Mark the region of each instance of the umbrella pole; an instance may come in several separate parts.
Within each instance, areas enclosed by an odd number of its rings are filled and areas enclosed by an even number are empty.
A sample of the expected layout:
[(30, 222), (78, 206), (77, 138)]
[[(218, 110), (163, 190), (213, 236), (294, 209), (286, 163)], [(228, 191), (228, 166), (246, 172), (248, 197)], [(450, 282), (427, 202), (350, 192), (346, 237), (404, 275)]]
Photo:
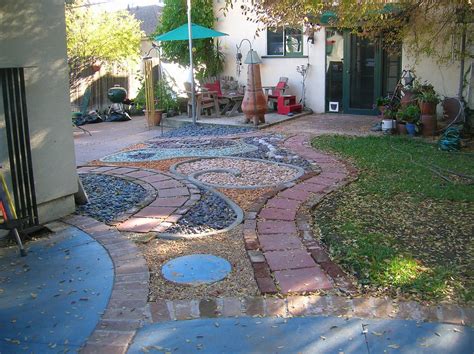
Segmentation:
[(194, 71), (193, 64), (192, 41), (192, 36), (191, 13), (191, 0), (187, 0), (187, 10), (188, 26), (189, 48), (190, 65), (191, 75), (191, 79), (192, 101), (192, 114), (193, 124), (196, 124), (196, 103), (195, 90)]

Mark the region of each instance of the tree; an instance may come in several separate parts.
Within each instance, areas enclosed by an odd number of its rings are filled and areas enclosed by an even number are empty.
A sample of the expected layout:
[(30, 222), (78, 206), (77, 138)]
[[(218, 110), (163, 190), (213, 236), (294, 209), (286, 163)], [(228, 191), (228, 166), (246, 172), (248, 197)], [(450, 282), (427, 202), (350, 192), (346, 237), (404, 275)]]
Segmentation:
[[(193, 63), (197, 71), (198, 78), (218, 75), (223, 69), (224, 56), (219, 48), (218, 43), (215, 46), (213, 38), (207, 39), (199, 39), (193, 40)], [(161, 17), (161, 21), (158, 25), (154, 36), (165, 33), (187, 23), (187, 15), (186, 0), (164, 0), (164, 8)], [(164, 59), (185, 66), (189, 66), (189, 46), (187, 41), (169, 41), (160, 43)], [(212, 0), (193, 0), (191, 12), (192, 22), (199, 25), (210, 28), (214, 26), (215, 19)]]
[(142, 35), (139, 21), (126, 11), (108, 12), (99, 13), (92, 10), (85, 1), (76, 1), (66, 3), (66, 19), (67, 49), (70, 83), (72, 87), (77, 81), (94, 64), (110, 66), (116, 65), (121, 66), (138, 59), (140, 54), (140, 42)]

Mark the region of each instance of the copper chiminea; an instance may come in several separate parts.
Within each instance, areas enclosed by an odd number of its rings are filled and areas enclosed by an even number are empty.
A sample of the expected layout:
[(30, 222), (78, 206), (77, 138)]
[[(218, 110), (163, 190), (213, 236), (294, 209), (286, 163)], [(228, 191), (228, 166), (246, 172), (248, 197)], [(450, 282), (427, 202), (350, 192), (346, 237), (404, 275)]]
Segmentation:
[(267, 108), (267, 101), (262, 89), (260, 70), (259, 64), (262, 62), (256, 51), (253, 50), (249, 40), (243, 39), (237, 49), (239, 54), (242, 41), (248, 41), (250, 45), (250, 50), (247, 55), (246, 59), (244, 63), (248, 65), (247, 83), (242, 104), (242, 110), (245, 115), (245, 123), (253, 122), (255, 126), (261, 123), (265, 123), (265, 115)]

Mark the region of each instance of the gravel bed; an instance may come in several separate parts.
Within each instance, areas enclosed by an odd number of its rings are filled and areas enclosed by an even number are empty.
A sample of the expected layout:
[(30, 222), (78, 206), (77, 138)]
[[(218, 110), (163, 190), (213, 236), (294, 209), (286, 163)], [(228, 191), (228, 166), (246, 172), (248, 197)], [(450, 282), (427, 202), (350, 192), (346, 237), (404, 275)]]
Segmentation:
[(161, 149), (180, 149), (185, 148), (189, 149), (202, 148), (208, 149), (209, 148), (219, 148), (235, 146), (236, 144), (233, 140), (219, 139), (207, 139), (189, 140), (185, 140), (181, 139), (178, 141), (150, 141), (146, 143), (151, 147)]
[(177, 223), (166, 230), (166, 233), (186, 234), (190, 235), (194, 234), (198, 234), (206, 232), (214, 232), (230, 226), (237, 216), (230, 206), (222, 198), (211, 192), (200, 188), (201, 198)]
[(306, 160), (279, 146), (284, 141), (285, 137), (278, 134), (261, 137), (252, 137), (241, 139), (247, 144), (256, 146), (257, 150), (240, 154), (234, 156), (242, 157), (263, 159), (278, 162), (295, 165), (306, 170), (314, 170), (315, 168)]
[[(253, 269), (246, 253), (242, 235), (242, 225), (229, 231), (209, 237), (180, 240), (167, 240), (154, 238), (146, 244), (138, 244), (145, 258), (150, 271), (150, 290), (149, 301), (155, 301), (159, 299), (166, 299), (173, 300), (218, 297), (234, 297), (255, 296), (260, 293), (255, 281)], [(166, 280), (161, 273), (162, 266), (169, 260), (182, 256), (197, 253), (206, 253), (221, 257), (229, 261), (232, 267), (230, 274), (223, 280), (212, 284), (204, 284), (195, 287), (173, 283)], [(130, 234), (129, 238), (134, 239), (134, 235)]]
[(265, 194), (275, 190), (270, 188), (263, 188), (250, 190), (238, 189), (227, 189), (221, 188), (223, 189), (217, 189), (218, 191), (234, 201), (244, 211), (248, 211), (253, 206), (255, 202), (259, 201), (261, 197)]
[[(170, 148), (157, 147), (135, 150), (123, 151), (107, 156), (101, 159), (102, 162), (131, 162), (156, 161), (173, 158), (184, 157), (204, 157), (225, 156), (242, 154), (254, 151), (258, 149), (255, 145), (247, 144), (243, 141), (228, 141), (224, 143), (220, 142), (210, 143), (203, 146), (190, 147)], [(214, 147), (213, 144), (220, 144), (221, 146)], [(176, 145), (176, 142), (171, 142), (171, 144)]]
[(103, 222), (110, 222), (125, 212), (141, 203), (147, 197), (147, 192), (144, 188), (137, 184), (124, 179), (108, 175), (94, 174), (80, 174), (81, 181), (89, 198), (89, 203), (85, 205), (77, 206), (76, 213), (89, 216)]
[(238, 127), (220, 126), (216, 126), (194, 125), (189, 124), (182, 127), (164, 133), (162, 137), (167, 138), (188, 137), (211, 136), (223, 136), (244, 133), (252, 131), (255, 131), (255, 128), (247, 127)]
[(261, 162), (253, 160), (239, 159), (213, 158), (215, 159), (204, 159), (190, 162), (186, 162), (178, 166), (178, 172), (185, 175), (189, 175), (195, 172), (216, 169), (231, 169), (238, 173), (210, 171), (196, 176), (198, 180), (211, 185), (230, 185), (238, 187), (252, 186), (275, 185), (290, 181), (298, 176), (298, 170), (290, 167), (278, 165), (274, 163)]

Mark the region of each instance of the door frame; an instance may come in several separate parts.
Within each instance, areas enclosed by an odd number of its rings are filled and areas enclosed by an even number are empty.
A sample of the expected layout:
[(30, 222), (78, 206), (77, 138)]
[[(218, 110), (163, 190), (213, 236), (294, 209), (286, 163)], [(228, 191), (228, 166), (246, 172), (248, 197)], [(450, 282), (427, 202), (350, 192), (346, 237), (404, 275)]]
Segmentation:
[[(372, 109), (368, 109), (350, 108), (350, 66), (352, 58), (351, 57), (351, 37), (355, 35), (348, 30), (345, 30), (343, 34), (344, 38), (344, 49), (343, 72), (343, 93), (342, 98), (343, 108), (343, 112), (349, 114), (372, 115), (377, 115), (378, 112), (376, 106)], [(382, 92), (383, 78), (382, 80), (383, 62), (383, 52), (380, 38), (375, 43), (375, 53), (374, 76), (374, 95), (373, 99), (374, 105), (377, 97), (381, 96)]]

